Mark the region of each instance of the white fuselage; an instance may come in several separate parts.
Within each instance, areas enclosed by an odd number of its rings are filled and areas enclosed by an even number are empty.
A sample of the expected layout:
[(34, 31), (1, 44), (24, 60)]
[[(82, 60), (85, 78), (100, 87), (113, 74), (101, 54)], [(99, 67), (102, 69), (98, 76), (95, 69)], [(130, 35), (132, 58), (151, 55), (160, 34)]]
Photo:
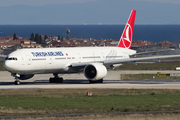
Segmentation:
[[(68, 69), (70, 65), (80, 63), (89, 63), (102, 62), (111, 60), (124, 59), (129, 58), (129, 55), (136, 53), (136, 51), (128, 49), (126, 49), (118, 47), (68, 47), (66, 48), (45, 48), (39, 49), (41, 48), (31, 49), (23, 49), (17, 50), (8, 55), (9, 59), (4, 61), (4, 66), (8, 71), (12, 73), (23, 74), (34, 74), (55, 73), (76, 73), (80, 71), (77, 71)], [(18, 60), (11, 59), (14, 58)]]

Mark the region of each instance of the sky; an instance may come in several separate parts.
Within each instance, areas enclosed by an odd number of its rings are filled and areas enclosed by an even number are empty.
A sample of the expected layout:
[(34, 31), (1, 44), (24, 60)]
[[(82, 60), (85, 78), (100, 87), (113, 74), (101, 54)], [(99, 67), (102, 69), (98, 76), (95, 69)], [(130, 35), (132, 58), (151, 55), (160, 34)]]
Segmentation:
[(35, 6), (39, 6), (51, 4), (63, 4), (78, 3), (83, 3), (91, 1), (97, 1), (95, 0), (0, 0), (0, 4), (1, 2), (0, 6), (9, 6), (21, 4), (26, 5)]
[(46, 24), (50, 25), (55, 24), (53, 25), (60, 24), (100, 24), (98, 25), (105, 24), (122, 24), (126, 23), (128, 17), (132, 9), (137, 9), (136, 24), (180, 24), (180, 0), (0, 0), (0, 25), (13, 25), (26, 24), (30, 25), (37, 24)]
[(138, 1), (151, 2), (163, 3), (167, 3), (180, 4), (180, 0), (131, 0), (134, 1)]
[[(0, 6), (9, 6), (21, 4), (26, 5), (35, 6), (39, 6), (51, 4), (63, 4), (78, 3), (83, 3), (91, 1), (99, 1), (97, 0), (0, 0)], [(163, 3), (167, 3), (180, 4), (180, 0), (130, 0), (133, 1), (137, 1), (152, 2)], [(110, 0), (108, 1), (112, 2), (113, 0), (112, 1)]]

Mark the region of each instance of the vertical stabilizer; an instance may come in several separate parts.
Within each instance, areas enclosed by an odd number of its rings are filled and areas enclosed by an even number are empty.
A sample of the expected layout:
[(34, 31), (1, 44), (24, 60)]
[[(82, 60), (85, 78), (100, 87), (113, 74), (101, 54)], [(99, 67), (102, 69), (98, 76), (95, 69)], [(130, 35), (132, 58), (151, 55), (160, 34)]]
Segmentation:
[(131, 47), (132, 38), (134, 26), (136, 13), (136, 10), (132, 10), (126, 25), (123, 32), (118, 45), (117, 47), (122, 47), (123, 48), (130, 49)]

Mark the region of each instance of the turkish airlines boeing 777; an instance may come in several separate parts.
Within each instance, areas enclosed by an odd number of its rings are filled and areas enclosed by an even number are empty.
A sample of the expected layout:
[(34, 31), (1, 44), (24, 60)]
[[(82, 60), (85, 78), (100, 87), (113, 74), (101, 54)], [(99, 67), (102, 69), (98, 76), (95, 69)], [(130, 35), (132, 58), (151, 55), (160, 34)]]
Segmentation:
[(20, 49), (13, 52), (9, 54), (6, 58), (4, 62), (4, 68), (11, 73), (15, 78), (15, 85), (21, 84), (19, 80), (26, 80), (32, 78), (36, 74), (41, 74), (52, 73), (55, 77), (49, 79), (50, 83), (57, 82), (63, 82), (63, 78), (59, 78), (57, 74), (66, 74), (84, 72), (85, 77), (89, 80), (90, 83), (94, 83), (97, 82), (102, 83), (104, 78), (107, 73), (107, 69), (113, 69), (121, 65), (125, 62), (132, 62), (146, 60), (162, 58), (180, 57), (180, 55), (176, 55), (156, 57), (133, 58), (130, 58), (131, 55), (135, 55), (137, 51), (131, 49), (131, 44), (136, 12), (136, 10), (132, 10), (132, 11), (123, 32), (117, 47), (82, 47), (50, 48)]

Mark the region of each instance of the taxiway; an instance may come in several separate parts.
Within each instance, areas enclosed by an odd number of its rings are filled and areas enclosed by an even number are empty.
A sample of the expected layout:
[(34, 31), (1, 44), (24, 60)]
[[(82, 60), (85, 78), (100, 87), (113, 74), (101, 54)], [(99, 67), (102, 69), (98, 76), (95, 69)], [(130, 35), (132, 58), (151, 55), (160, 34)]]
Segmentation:
[(180, 89), (180, 80), (158, 80), (154, 79), (150, 80), (120, 80), (121, 76), (121, 74), (135, 74), (146, 73), (151, 74), (159, 72), (164, 73), (180, 73), (180, 71), (109, 71), (107, 76), (104, 79), (104, 83), (102, 84), (89, 84), (88, 80), (84, 77), (83, 73), (79, 74), (66, 74), (61, 76), (65, 79), (64, 82), (65, 83), (49, 83), (49, 78), (54, 76), (51, 74), (42, 74), (36, 75), (32, 78), (28, 80), (23, 81), (22, 80), (20, 85), (14, 85), (14, 79), (9, 72), (5, 71), (1, 71), (3, 72), (0, 72), (0, 89), (30, 89), (49, 88), (55, 88), (64, 89), (69, 88), (67, 89), (86, 88), (116, 88), (121, 89), (119, 88), (128, 89), (134, 88), (139, 89)]

